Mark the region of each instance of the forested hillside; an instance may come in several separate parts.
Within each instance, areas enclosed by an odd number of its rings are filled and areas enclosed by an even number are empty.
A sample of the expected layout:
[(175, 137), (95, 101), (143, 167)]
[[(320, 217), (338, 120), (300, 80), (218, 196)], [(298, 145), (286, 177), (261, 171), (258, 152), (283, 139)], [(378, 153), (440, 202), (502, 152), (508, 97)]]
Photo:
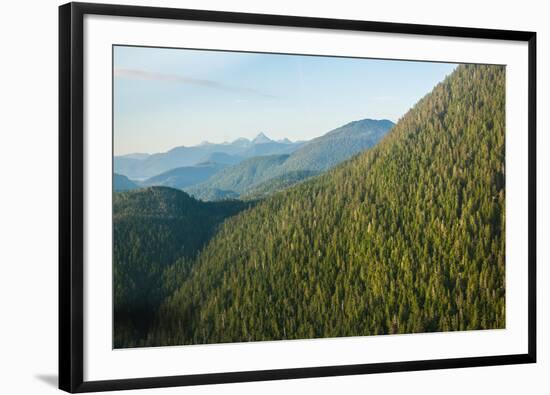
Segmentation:
[(147, 179), (140, 184), (143, 186), (164, 186), (181, 189), (203, 182), (226, 167), (228, 165), (212, 162), (206, 162), (191, 166), (186, 166), (173, 169)]
[(206, 203), (197, 201), (181, 191), (162, 187), (154, 187), (132, 191), (116, 193), (113, 198), (113, 229), (114, 317), (115, 337), (114, 342), (116, 347), (136, 345), (145, 334), (159, 305), (164, 298), (174, 291), (174, 284), (183, 281), (190, 269), (197, 252), (209, 239), (223, 220), (251, 205), (237, 201)]
[(294, 153), (285, 164), (284, 169), (281, 169), (281, 174), (293, 171), (301, 171), (305, 170), (321, 172), (330, 168), (360, 152), (368, 148), (375, 146), (382, 137), (394, 126), (393, 122), (386, 120), (363, 119), (351, 122), (310, 141)]
[(365, 335), (498, 328), (505, 328), (505, 168), (504, 164), (505, 106), (505, 70), (503, 66), (463, 65), (410, 110), (378, 145), (322, 175), (267, 198), (252, 208), (227, 219), (197, 257), (192, 269), (173, 294), (163, 303), (147, 342), (148, 346)]
[(217, 190), (230, 192), (237, 196), (248, 190), (252, 187), (264, 182), (272, 177), (274, 169), (276, 169), (288, 159), (289, 155), (269, 155), (250, 158), (234, 166), (228, 167), (222, 170), (203, 183), (195, 185), (186, 189), (187, 192), (196, 198), (206, 201), (209, 200), (209, 193), (213, 190)]
[(303, 170), (301, 171), (291, 171), (279, 176), (268, 179), (268, 180), (248, 188), (241, 196), (241, 200), (259, 199), (264, 198), (276, 192), (280, 191), (319, 174), (319, 171), (311, 171)]

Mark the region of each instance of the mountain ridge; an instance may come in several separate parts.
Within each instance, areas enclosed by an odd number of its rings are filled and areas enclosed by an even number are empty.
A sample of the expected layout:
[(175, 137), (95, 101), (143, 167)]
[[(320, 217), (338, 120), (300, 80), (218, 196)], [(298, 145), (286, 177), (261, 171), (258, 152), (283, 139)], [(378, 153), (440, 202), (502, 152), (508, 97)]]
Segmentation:
[[(200, 199), (206, 200), (210, 196), (200, 190), (208, 191), (212, 189), (231, 191), (237, 195), (258, 193), (253, 190), (258, 187), (263, 191), (262, 196), (267, 191), (277, 191), (277, 188), (265, 185), (270, 179), (282, 189), (316, 175), (364, 150), (373, 146), (395, 125), (390, 120), (376, 120), (368, 118), (351, 122), (328, 132), (321, 136), (306, 142), (290, 154), (278, 156), (277, 160), (272, 156), (266, 155), (251, 158), (220, 171), (204, 182), (190, 187), (186, 191)], [(286, 181), (282, 181), (286, 176)]]
[(185, 166), (172, 169), (155, 176), (148, 178), (140, 183), (141, 186), (165, 186), (180, 189), (194, 185), (205, 181), (209, 178), (223, 169), (227, 167), (227, 165), (208, 161), (199, 163), (193, 166)]
[(115, 173), (113, 175), (113, 190), (117, 192), (122, 191), (124, 191), (136, 189), (140, 187), (138, 184), (131, 180), (126, 177), (126, 176)]
[(264, 134), (265, 139), (260, 137), (255, 144), (246, 139), (237, 139), (231, 143), (223, 144), (211, 143), (192, 146), (180, 146), (174, 147), (165, 152), (152, 154), (142, 159), (136, 159), (135, 157), (117, 156), (114, 157), (114, 171), (119, 174), (124, 175), (132, 179), (139, 179), (141, 180), (152, 177), (169, 170), (179, 167), (192, 166), (198, 163), (208, 161), (211, 155), (227, 155), (241, 160), (255, 156), (263, 155), (282, 154), (289, 154), (301, 146), (302, 142), (286, 143), (281, 143), (268, 139)]

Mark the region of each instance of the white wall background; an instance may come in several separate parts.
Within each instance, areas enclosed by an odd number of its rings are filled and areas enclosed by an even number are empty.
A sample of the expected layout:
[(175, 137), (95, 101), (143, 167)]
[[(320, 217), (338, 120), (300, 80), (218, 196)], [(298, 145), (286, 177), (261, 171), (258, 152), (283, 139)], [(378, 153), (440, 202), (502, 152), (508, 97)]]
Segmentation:
[[(1, 102), (0, 123), (0, 317), (0, 392), (7, 394), (32, 394), (55, 393), (57, 385), (57, 7), (61, 2), (54, 0), (7, 2), (0, 14), (0, 92)], [(550, 223), (550, 212), (544, 202), (549, 201), (549, 181), (545, 174), (550, 168), (550, 138), (543, 132), (550, 122), (548, 111), (550, 88), (547, 72), (550, 68), (550, 26), (547, 21), (548, 11), (541, 0), (507, 1), (460, 0), (455, 2), (391, 0), (373, 2), (346, 0), (331, 2), (284, 0), (264, 2), (249, 0), (216, 0), (128, 1), (118, 0), (118, 3), (341, 18), (508, 29), (533, 30), (538, 32), (538, 244), (538, 266), (539, 362), (535, 365), (479, 368), (253, 383), (152, 390), (131, 391), (125, 393), (194, 394), (216, 394), (347, 393), (471, 394), (486, 393), (513, 394), (523, 393), (544, 394), (550, 391), (550, 349), (544, 332), (549, 326), (550, 314), (547, 307), (550, 295), (545, 285), (550, 283), (549, 271), (542, 266), (550, 259), (548, 232), (543, 224)]]

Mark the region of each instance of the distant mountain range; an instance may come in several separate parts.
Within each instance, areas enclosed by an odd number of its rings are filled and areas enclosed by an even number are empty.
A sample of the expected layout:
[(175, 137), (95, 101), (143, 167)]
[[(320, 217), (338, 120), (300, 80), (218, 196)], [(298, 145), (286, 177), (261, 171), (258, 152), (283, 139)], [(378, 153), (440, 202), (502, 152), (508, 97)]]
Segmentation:
[(362, 151), (375, 145), (394, 125), (390, 120), (381, 120), (365, 119), (346, 124), (306, 143), (290, 154), (256, 156), (224, 169), (215, 174), (203, 183), (188, 187), (186, 191), (198, 199), (207, 200), (211, 190), (220, 190), (233, 195), (248, 195), (261, 196), (289, 186), (305, 179), (316, 175), (330, 168)]
[(179, 167), (190, 166), (205, 162), (213, 162), (231, 164), (238, 163), (244, 159), (262, 155), (285, 154), (290, 154), (300, 147), (304, 142), (290, 142), (289, 140), (277, 141), (272, 140), (263, 133), (259, 133), (252, 141), (245, 138), (240, 138), (230, 143), (211, 143), (205, 142), (199, 145), (190, 147), (182, 146), (174, 148), (166, 152), (149, 155), (145, 154), (133, 154), (114, 157), (114, 173), (125, 175), (131, 179), (142, 180), (149, 178)]
[(165, 186), (184, 190), (198, 199), (205, 201), (229, 199), (241, 197), (252, 198), (260, 198), (319, 174), (364, 150), (373, 146), (394, 126), (393, 122), (386, 120), (363, 119), (349, 123), (312, 140), (304, 142), (293, 142), (287, 139), (275, 141), (260, 132), (252, 141), (242, 137), (230, 143), (217, 144), (203, 141), (199, 146), (187, 147), (177, 147), (164, 153), (150, 155), (139, 153), (114, 157), (115, 174), (114, 183), (114, 191), (122, 191), (151, 186)]

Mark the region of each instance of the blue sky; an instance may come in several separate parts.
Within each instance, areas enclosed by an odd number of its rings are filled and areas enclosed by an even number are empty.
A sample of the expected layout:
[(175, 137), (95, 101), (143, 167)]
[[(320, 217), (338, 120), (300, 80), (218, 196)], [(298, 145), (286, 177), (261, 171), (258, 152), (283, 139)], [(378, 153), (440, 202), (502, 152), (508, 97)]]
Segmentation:
[(273, 139), (309, 140), (351, 121), (367, 118), (397, 120), (455, 68), (455, 64), (272, 54), (132, 47), (116, 46), (114, 52), (114, 149), (116, 155), (138, 152), (163, 152), (177, 146), (198, 144), (204, 141), (217, 142), (232, 141), (240, 137), (252, 138), (261, 132)]

